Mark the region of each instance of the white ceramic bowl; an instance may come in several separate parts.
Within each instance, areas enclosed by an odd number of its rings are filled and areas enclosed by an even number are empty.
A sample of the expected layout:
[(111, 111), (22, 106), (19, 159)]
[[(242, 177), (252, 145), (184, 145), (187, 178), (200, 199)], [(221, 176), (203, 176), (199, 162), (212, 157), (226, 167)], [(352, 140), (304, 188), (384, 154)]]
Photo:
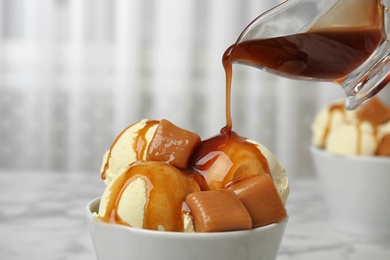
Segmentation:
[(100, 197), (88, 203), (86, 210), (87, 219), (96, 253), (99, 260), (149, 260), (153, 259), (166, 260), (178, 259), (183, 260), (190, 259), (209, 260), (234, 260), (238, 259), (243, 260), (261, 259), (268, 260), (276, 259), (277, 253), (279, 249), (288, 220), (287, 219), (279, 223), (247, 231), (222, 232), (212, 233), (194, 233), (166, 232), (138, 229), (120, 225), (105, 223), (94, 217), (93, 213), (98, 211)]
[(339, 230), (346, 232), (353, 235), (358, 235), (370, 238), (382, 238), (390, 237), (390, 158), (367, 156), (339, 156), (333, 155), (321, 149), (311, 147), (311, 152), (316, 170), (322, 184), (331, 224)]

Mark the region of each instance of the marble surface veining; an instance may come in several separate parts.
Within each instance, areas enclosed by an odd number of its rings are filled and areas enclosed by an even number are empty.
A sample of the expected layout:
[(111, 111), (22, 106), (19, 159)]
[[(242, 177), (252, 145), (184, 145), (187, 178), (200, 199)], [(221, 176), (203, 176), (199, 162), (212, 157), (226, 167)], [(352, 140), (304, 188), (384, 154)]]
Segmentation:
[[(87, 202), (102, 194), (105, 185), (99, 178), (98, 174), (88, 173), (70, 173), (0, 172), (0, 260), (47, 260), (89, 260), (96, 259), (87, 225), (85, 220), (84, 209)], [(327, 220), (327, 214), (317, 179), (291, 179), (291, 193), (287, 206), (290, 217), (286, 232), (278, 256), (277, 260), (291, 260), (352, 259), (356, 260), (365, 259), (390, 259), (390, 239), (380, 240), (370, 240), (346, 235), (338, 232), (331, 227)]]

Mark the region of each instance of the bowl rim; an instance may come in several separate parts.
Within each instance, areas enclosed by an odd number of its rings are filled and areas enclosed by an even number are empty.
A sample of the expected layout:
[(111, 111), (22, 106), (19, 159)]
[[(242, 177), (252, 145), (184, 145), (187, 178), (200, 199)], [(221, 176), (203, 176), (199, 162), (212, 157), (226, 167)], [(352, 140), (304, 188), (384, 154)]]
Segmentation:
[(310, 152), (313, 154), (319, 155), (330, 158), (346, 160), (350, 161), (354, 160), (355, 161), (379, 163), (390, 163), (390, 157), (381, 156), (367, 155), (337, 155), (329, 152), (324, 149), (318, 147), (313, 145), (312, 144), (309, 148)]
[(104, 226), (117, 229), (127, 230), (133, 233), (138, 233), (139, 234), (166, 237), (164, 238), (180, 236), (180, 238), (205, 238), (220, 237), (222, 236), (227, 238), (232, 237), (237, 237), (249, 235), (252, 235), (256, 233), (262, 233), (276, 228), (280, 226), (285, 226), (290, 218), (288, 214), (286, 218), (279, 222), (256, 228), (249, 230), (226, 231), (222, 232), (187, 232), (165, 231), (160, 231), (152, 230), (137, 228), (132, 227), (118, 224), (108, 223), (98, 219), (96, 216), (96, 211), (92, 209), (99, 205), (101, 197), (96, 197), (88, 202), (85, 208), (88, 221), (92, 222), (97, 225)]

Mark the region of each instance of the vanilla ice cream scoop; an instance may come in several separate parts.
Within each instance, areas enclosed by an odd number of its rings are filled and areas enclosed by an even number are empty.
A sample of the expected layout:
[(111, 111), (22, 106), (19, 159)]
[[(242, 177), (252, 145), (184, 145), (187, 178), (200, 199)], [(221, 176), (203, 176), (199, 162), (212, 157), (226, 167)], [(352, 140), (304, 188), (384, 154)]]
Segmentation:
[(364, 121), (360, 123), (352, 122), (345, 122), (336, 126), (332, 128), (326, 140), (325, 146), (327, 151), (339, 155), (374, 155), (377, 145), (377, 139), (375, 129), (369, 122)]
[(357, 121), (356, 111), (348, 111), (344, 109), (344, 100), (338, 100), (333, 103), (328, 105), (324, 107), (317, 113), (311, 126), (312, 134), (312, 144), (316, 146), (321, 148), (325, 148), (327, 138), (330, 132), (335, 128), (340, 125), (346, 124), (344, 122), (349, 122), (353, 123)]
[(157, 128), (159, 121), (144, 119), (129, 126), (120, 133), (115, 140), (108, 151), (104, 154), (101, 169), (101, 177), (108, 185), (115, 176), (124, 172), (129, 168), (131, 164), (139, 160), (146, 160), (146, 152), (149, 144)]
[(99, 208), (98, 217), (109, 223), (114, 223), (131, 226), (131, 227), (165, 231), (170, 231), (193, 232), (193, 225), (190, 217), (183, 209), (183, 202), (189, 193), (199, 191), (199, 187), (194, 178), (190, 175), (177, 169), (169, 164), (161, 162), (137, 162), (130, 167), (125, 171), (115, 176), (107, 186), (102, 196)]

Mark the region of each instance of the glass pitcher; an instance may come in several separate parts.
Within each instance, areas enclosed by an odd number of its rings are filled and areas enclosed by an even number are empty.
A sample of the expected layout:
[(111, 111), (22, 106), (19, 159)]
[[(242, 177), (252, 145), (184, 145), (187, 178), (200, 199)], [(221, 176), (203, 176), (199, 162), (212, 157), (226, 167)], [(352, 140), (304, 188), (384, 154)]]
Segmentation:
[(235, 44), (231, 48), (229, 56), (230, 62), (254, 66), (266, 71), (289, 78), (303, 80), (326, 81), (337, 83), (344, 89), (346, 94), (345, 107), (350, 110), (354, 109), (367, 101), (384, 87), (390, 80), (390, 67), (389, 62), (390, 44), (387, 37), (388, 33), (388, 7), (390, 1), (380, 0), (288, 0), (256, 18), (242, 33)]

